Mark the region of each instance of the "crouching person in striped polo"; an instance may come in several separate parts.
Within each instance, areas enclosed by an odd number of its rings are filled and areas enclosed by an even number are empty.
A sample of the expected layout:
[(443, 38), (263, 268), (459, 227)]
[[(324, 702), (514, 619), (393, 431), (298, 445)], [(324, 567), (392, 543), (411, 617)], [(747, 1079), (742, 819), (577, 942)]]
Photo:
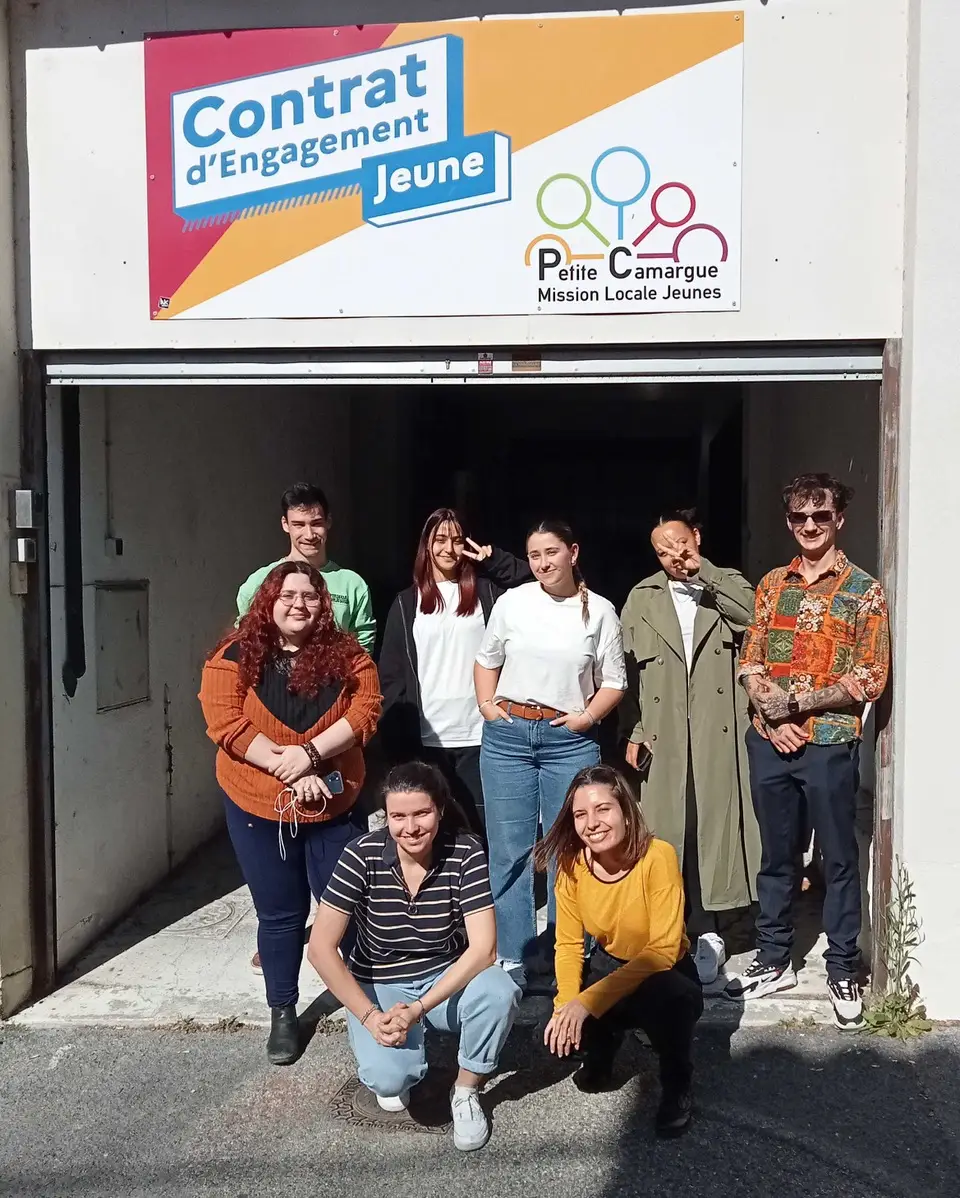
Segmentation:
[[(407, 1107), (410, 1091), (427, 1073), (423, 1027), (459, 1034), (459, 1072), (450, 1096), (455, 1143), (460, 1150), (481, 1149), (489, 1137), (489, 1124), (477, 1097), (484, 1078), (494, 1072), (516, 1013), (521, 990), (496, 964), (496, 925), (485, 856), (479, 838), (469, 833), (467, 819), (454, 801), (444, 776), (432, 766), (412, 761), (390, 770), (381, 788), (387, 816), (387, 828), (363, 835), (346, 846), (323, 895), (313, 927), (307, 956), (331, 992), (344, 1004), (360, 1080), (374, 1093), (382, 1110), (399, 1111)], [(356, 929), (356, 944), (345, 963), (337, 950), (352, 918)]]

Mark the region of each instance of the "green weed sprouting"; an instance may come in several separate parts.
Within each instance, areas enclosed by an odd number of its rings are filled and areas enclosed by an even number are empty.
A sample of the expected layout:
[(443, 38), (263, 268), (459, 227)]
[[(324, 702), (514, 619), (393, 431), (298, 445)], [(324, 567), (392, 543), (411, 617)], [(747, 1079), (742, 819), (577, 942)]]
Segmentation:
[(866, 1032), (903, 1040), (913, 1038), (931, 1030), (933, 1026), (921, 1001), (918, 984), (913, 983), (909, 975), (910, 966), (916, 963), (916, 952), (923, 941), (921, 923), (917, 914), (914, 889), (906, 868), (897, 857), (887, 912), (882, 917), (880, 943), (887, 974), (886, 992), (876, 997), (864, 1013)]

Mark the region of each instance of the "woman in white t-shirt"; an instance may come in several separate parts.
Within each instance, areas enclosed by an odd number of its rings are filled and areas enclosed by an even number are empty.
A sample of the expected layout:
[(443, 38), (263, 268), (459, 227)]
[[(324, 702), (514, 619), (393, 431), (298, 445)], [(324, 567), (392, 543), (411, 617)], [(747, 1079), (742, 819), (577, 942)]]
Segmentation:
[(465, 536), (460, 518), (454, 510), (442, 507), (429, 515), (422, 531), (415, 560), (413, 585), (397, 595), (387, 618), (378, 666), (384, 705), (379, 731), (386, 753), (394, 764), (420, 758), (439, 766), (477, 834), (484, 833), (484, 807), (479, 764), (482, 718), (476, 704), (473, 679), (474, 662), (493, 606), (504, 589), (532, 578), (528, 564), (503, 551), (478, 545)]
[[(477, 703), (484, 720), (480, 764), (486, 806), (491, 880), (496, 907), (499, 958), (521, 984), (525, 983), (524, 964), (536, 942), (536, 929), (532, 856), (539, 824), (546, 835), (560, 811), (569, 784), (578, 771), (601, 761), (595, 726), (621, 702), (626, 685), (621, 626), (611, 602), (588, 590), (577, 565), (579, 549), (569, 525), (547, 520), (527, 534), (527, 556), (535, 580), (501, 595), (494, 608), (474, 668)], [(555, 911), (554, 877), (550, 876), (547, 941), (552, 939)]]

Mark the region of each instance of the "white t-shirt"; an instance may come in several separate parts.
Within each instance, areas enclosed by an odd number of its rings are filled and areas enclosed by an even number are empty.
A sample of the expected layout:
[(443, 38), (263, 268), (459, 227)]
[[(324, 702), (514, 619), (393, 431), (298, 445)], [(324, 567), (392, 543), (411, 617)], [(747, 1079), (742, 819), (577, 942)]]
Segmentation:
[(704, 584), (693, 581), (680, 581), (670, 580), (668, 584), (680, 627), (688, 673), (691, 667), (693, 652), (694, 629), (697, 613), (704, 589)]
[(535, 702), (565, 713), (583, 710), (600, 686), (625, 691), (626, 683), (621, 625), (611, 602), (590, 591), (588, 624), (583, 621), (580, 595), (555, 600), (535, 581), (509, 590), (496, 601), (476, 661), (485, 668), (502, 668), (496, 696), (518, 702)]
[(421, 739), (424, 746), (450, 748), (480, 745), (483, 719), (477, 708), (473, 679), (473, 665), (484, 634), (484, 616), (479, 600), (473, 613), (464, 617), (456, 614), (460, 598), (458, 582), (442, 581), (437, 584), (443, 600), (443, 608), (428, 615), (420, 611), (419, 598), (413, 626), (421, 704)]

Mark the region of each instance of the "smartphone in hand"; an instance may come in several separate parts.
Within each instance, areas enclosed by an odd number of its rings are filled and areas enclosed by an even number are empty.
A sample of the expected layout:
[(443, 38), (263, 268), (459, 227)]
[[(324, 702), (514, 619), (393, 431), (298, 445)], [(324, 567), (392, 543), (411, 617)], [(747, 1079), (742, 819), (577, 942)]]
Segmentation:
[(638, 774), (644, 775), (648, 772), (653, 759), (653, 755), (652, 750), (645, 744), (641, 743), (637, 745), (637, 762), (635, 768)]
[(334, 771), (322, 778), (323, 783), (325, 784), (331, 796), (340, 795), (344, 793), (344, 784), (342, 775), (340, 771)]

